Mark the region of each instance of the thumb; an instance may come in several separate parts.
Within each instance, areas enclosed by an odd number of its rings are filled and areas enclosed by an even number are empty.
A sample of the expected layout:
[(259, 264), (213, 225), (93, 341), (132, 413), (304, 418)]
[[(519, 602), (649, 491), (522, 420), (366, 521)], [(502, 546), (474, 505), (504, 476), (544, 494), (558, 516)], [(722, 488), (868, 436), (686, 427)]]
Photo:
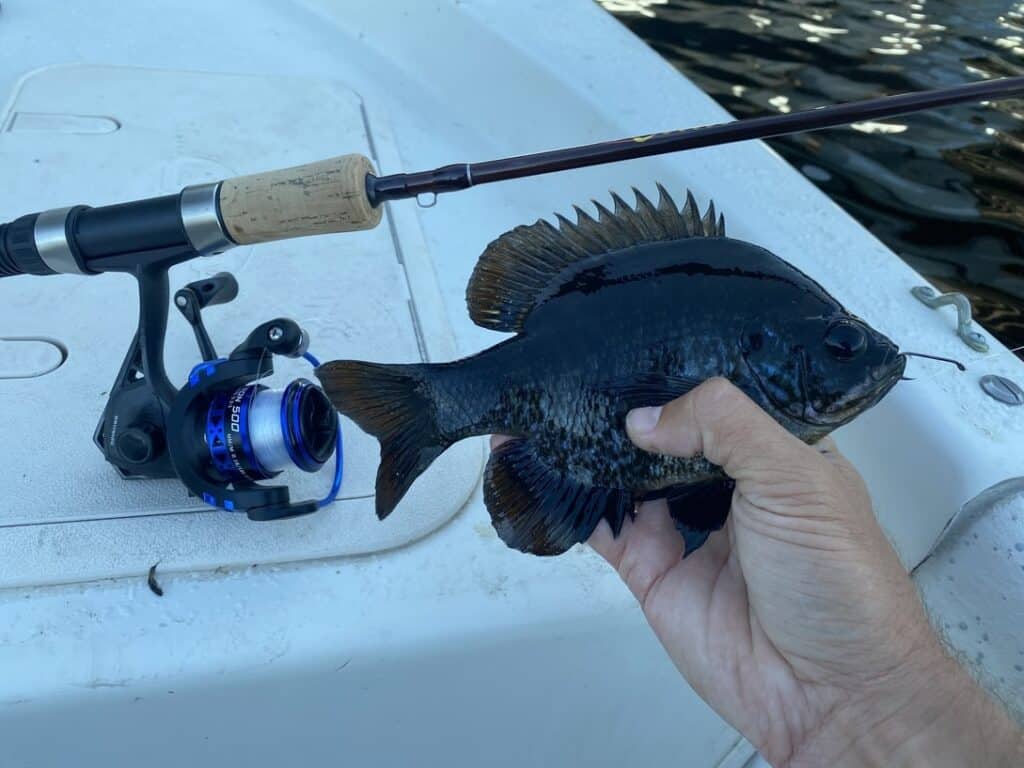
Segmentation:
[(701, 453), (708, 461), (720, 466), (735, 481), (754, 480), (780, 470), (788, 474), (820, 455), (788, 432), (741, 391), (725, 379), (717, 378), (706, 381), (684, 396), (661, 407), (635, 409), (627, 415), (626, 428), (630, 439), (642, 450), (687, 458)]

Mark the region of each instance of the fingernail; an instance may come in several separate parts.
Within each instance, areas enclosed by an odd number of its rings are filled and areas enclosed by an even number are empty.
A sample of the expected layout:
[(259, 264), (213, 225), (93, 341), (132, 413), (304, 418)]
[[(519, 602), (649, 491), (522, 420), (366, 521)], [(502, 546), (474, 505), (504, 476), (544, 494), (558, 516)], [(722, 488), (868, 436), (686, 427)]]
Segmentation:
[(635, 435), (643, 435), (652, 432), (656, 427), (660, 419), (662, 407), (645, 407), (632, 410), (627, 414), (626, 421), (627, 430)]

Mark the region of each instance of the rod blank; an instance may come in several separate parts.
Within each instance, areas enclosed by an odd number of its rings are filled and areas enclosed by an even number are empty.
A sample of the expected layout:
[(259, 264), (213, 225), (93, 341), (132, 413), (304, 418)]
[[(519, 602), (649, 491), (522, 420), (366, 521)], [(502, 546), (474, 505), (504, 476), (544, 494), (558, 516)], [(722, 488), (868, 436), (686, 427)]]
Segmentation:
[(831, 128), (858, 122), (886, 118), (963, 103), (982, 101), (1024, 93), (1024, 77), (1013, 77), (842, 104), (787, 114), (747, 119), (714, 125), (666, 132), (469, 164), (454, 164), (423, 172), (376, 177), (368, 176), (366, 182), (367, 196), (374, 207), (384, 201), (414, 197), (421, 194), (448, 192), (497, 181), (531, 176), (681, 151)]

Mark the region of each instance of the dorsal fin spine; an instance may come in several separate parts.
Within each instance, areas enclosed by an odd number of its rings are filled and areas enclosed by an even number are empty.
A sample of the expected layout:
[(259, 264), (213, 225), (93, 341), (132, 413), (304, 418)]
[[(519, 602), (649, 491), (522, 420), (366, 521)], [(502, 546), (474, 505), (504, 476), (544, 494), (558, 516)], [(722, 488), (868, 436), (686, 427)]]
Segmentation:
[(604, 244), (589, 236), (584, 228), (561, 215), (558, 215), (560, 230), (570, 244), (577, 259), (580, 260), (589, 256), (594, 253), (601, 252), (604, 248)]
[(684, 217), (680, 214), (678, 206), (662, 185), (658, 184), (659, 196), (659, 202), (658, 206), (659, 218), (663, 224), (668, 239), (690, 237), (691, 231), (687, 225)]
[(707, 236), (716, 236), (717, 224), (715, 206), (713, 201), (711, 201), (703, 219), (702, 224), (704, 231)]
[(651, 202), (638, 190), (634, 186), (633, 190), (635, 201), (635, 208), (645, 236), (652, 240), (665, 240), (667, 233), (658, 216), (658, 212)]
[(687, 198), (681, 213), (692, 236), (700, 237), (705, 235), (698, 207), (691, 191), (687, 191)]
[(649, 239), (635, 210), (630, 206), (616, 193), (612, 192), (611, 194), (614, 205), (614, 213), (617, 220), (621, 227), (627, 234), (633, 243), (640, 242)]
[(626, 222), (619, 217), (598, 201), (593, 201), (598, 211), (598, 222), (609, 235), (610, 244), (613, 250), (621, 249), (637, 242), (635, 236), (628, 231)]
[(581, 209), (576, 209), (578, 219), (577, 228), (596, 244), (597, 247), (589, 252), (596, 253), (614, 250), (616, 246), (611, 232), (600, 221)]

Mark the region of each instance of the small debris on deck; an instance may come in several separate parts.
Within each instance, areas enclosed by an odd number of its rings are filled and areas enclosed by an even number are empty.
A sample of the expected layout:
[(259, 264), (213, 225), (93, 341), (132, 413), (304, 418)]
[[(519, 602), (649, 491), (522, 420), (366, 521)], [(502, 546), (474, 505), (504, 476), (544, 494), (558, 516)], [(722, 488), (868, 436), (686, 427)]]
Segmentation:
[(156, 569), (159, 562), (156, 563), (149, 569), (147, 583), (149, 588), (156, 596), (161, 597), (164, 595), (163, 589), (156, 580)]

